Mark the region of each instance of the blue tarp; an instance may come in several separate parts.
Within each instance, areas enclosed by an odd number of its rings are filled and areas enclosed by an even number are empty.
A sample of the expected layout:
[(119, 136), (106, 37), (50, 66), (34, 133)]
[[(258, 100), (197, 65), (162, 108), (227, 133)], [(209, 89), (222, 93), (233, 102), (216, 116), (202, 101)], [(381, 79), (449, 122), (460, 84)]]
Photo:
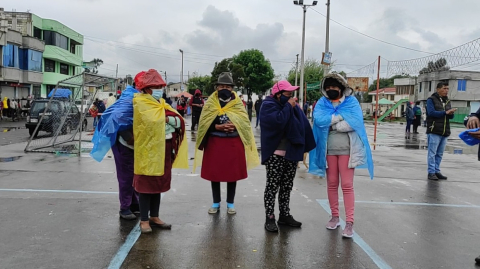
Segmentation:
[(48, 94), (48, 98), (51, 98), (54, 92), (55, 92), (54, 98), (68, 98), (70, 97), (72, 93), (70, 89), (57, 88), (57, 90), (54, 89)]
[(126, 130), (133, 127), (133, 98), (135, 93), (140, 93), (135, 88), (128, 86), (122, 93), (121, 97), (112, 105), (104, 111), (99, 121), (92, 139), (93, 147), (90, 156), (97, 161), (101, 162), (108, 151), (116, 141), (118, 131)]

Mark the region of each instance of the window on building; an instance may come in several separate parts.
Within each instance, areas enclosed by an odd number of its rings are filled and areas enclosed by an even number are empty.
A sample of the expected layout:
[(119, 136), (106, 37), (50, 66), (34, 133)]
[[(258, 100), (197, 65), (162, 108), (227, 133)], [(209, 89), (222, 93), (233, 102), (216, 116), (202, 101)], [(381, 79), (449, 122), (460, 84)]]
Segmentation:
[(46, 45), (52, 45), (68, 50), (68, 38), (65, 36), (55, 32), (51, 31), (45, 31), (43, 32), (44, 40)]
[(465, 80), (458, 80), (458, 84), (457, 89), (459, 91), (466, 91), (466, 85), (467, 81)]
[(70, 51), (72, 54), (76, 54), (76, 47), (77, 45), (81, 45), (81, 44), (71, 39), (70, 42)]
[(7, 67), (11, 67), (20, 68), (20, 51), (18, 46), (11, 44), (7, 44), (7, 45), (3, 47), (3, 66)]
[(429, 92), (433, 91), (432, 90), (432, 88), (433, 84), (432, 81), (429, 81)]
[(419, 85), (419, 93), (423, 92), (422, 91), (422, 84), (424, 83), (420, 82)]
[(34, 27), (34, 37), (40, 39), (42, 39), (41, 34), (42, 36), (42, 30), (36, 27)]
[(42, 72), (42, 52), (26, 49), (21, 49), (20, 58), (20, 68), (24, 70), (34, 71), (38, 72)]
[(60, 63), (60, 73), (65, 75), (69, 75), (69, 66), (66, 64)]
[(35, 85), (34, 84), (32, 93), (34, 97), (35, 98), (39, 98), (41, 95), (41, 86), (39, 85)]
[(44, 61), (45, 69), (44, 67), (44, 72), (53, 72), (54, 74), (55, 70), (55, 61), (47, 59), (45, 59)]

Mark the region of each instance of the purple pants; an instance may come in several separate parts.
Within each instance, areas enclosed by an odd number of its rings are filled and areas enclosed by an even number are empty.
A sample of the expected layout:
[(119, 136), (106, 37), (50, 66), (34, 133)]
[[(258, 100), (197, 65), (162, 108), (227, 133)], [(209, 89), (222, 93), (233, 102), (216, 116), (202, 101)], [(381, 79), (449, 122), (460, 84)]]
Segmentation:
[(114, 156), (116, 167), (117, 177), (119, 185), (119, 190), (120, 210), (125, 210), (130, 209), (131, 204), (138, 204), (138, 193), (136, 193), (133, 187), (134, 167), (134, 151), (118, 142), (111, 147)]

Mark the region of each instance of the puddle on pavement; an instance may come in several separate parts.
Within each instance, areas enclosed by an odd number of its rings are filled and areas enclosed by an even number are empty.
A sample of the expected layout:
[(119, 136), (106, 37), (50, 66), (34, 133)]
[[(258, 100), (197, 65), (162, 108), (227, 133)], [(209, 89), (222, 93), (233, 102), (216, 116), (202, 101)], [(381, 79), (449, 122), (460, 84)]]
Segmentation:
[(12, 157), (0, 157), (0, 163), (5, 162), (10, 162), (15, 161), (21, 158), (23, 156), (16, 156)]

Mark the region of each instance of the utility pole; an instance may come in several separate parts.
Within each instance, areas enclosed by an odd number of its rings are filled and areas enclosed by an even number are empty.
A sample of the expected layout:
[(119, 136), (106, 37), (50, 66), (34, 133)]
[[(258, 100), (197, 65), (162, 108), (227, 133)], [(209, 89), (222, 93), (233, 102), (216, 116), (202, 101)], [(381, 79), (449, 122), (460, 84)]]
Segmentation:
[(298, 78), (298, 66), (299, 54), (297, 54), (296, 57), (296, 62), (295, 77), (295, 86), (298, 86), (297, 80)]
[[(327, 8), (326, 27), (326, 36), (325, 49), (325, 53), (326, 55), (329, 51), (329, 33), (330, 15), (330, 0), (327, 0), (327, 4), (326, 2)], [(329, 70), (329, 65), (325, 64), (324, 67), (324, 76), (326, 76), (328, 74)]]
[(181, 91), (182, 93), (184, 89), (183, 82), (183, 69), (184, 69), (183, 65), (184, 61), (183, 55), (183, 51), (182, 49), (178, 50), (181, 52), (182, 56), (181, 71)]
[(303, 107), (303, 102), (304, 102), (303, 98), (304, 86), (304, 72), (305, 44), (305, 30), (306, 14), (307, 8), (304, 4), (303, 7), (303, 20), (302, 41), (301, 60), (301, 66), (300, 83), (299, 102), (300, 106)]

